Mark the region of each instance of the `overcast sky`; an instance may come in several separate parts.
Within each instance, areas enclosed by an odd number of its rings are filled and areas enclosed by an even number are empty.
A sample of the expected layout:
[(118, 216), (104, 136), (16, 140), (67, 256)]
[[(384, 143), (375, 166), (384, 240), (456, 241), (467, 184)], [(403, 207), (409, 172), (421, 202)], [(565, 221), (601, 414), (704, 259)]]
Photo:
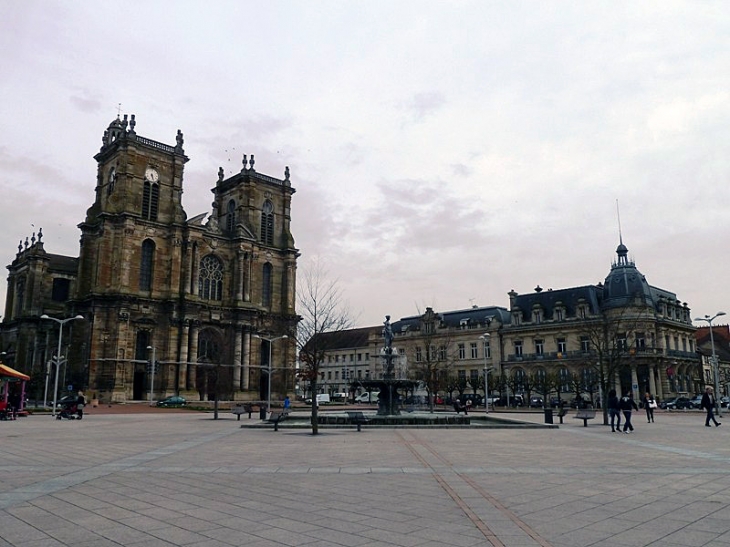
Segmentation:
[[(79, 225), (94, 198), (97, 154), (104, 130), (118, 113), (136, 114), (138, 135), (174, 145), (177, 128), (185, 134), (186, 165), (183, 202), (189, 218), (209, 211), (219, 165), (228, 175), (241, 170), (242, 154), (255, 154), (257, 171), (281, 178), (289, 165), (293, 187), (292, 228), (303, 269), (314, 256), (324, 261), (361, 326), (380, 324), (387, 313), (398, 319), (432, 307), (440, 311), (492, 305), (508, 306), (507, 291), (530, 292), (537, 286), (555, 289), (603, 282), (619, 244), (618, 199), (624, 244), (650, 284), (673, 292), (692, 308), (693, 317), (730, 309), (727, 244), (730, 227), (730, 13), (727, 2), (376, 1), (187, 1), (61, 2), (24, 0), (3, 2), (0, 24), (0, 186), (3, 204), (0, 231), (0, 258), (5, 266), (15, 258), (18, 243), (42, 227), (46, 251), (78, 257)], [(3, 314), (6, 282), (0, 284)]]

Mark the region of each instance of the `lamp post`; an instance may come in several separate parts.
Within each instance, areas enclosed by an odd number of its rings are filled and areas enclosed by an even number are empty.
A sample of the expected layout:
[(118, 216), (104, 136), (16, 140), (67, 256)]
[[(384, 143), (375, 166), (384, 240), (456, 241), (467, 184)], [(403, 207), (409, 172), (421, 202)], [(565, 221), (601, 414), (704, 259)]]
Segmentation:
[(289, 338), (285, 335), (269, 338), (261, 336), (257, 334), (253, 334), (252, 336), (265, 341), (268, 342), (268, 363), (267, 370), (268, 368), (267, 389), (267, 416), (270, 412), (271, 408), (271, 388), (272, 366), (272, 346), (274, 341)]
[(56, 359), (56, 373), (54, 381), (54, 396), (52, 412), (52, 416), (56, 417), (56, 410), (58, 395), (58, 382), (59, 370), (61, 362), (61, 352), (62, 342), (63, 326), (68, 322), (73, 320), (84, 319), (83, 316), (79, 315), (63, 319), (57, 319), (44, 314), (39, 318), (47, 320), (51, 320), (59, 324), (59, 332)]
[(149, 394), (148, 398), (149, 406), (153, 406), (153, 397), (154, 383), (156, 364), (156, 348), (153, 346), (148, 346), (146, 350), (151, 351), (150, 372), (150, 385)]
[(489, 370), (487, 362), (488, 355), (487, 355), (489, 346), (490, 334), (486, 333), (479, 337), (483, 342), (484, 363), (485, 401), (485, 413), (488, 413), (489, 409), (488, 407), (489, 403)]
[(719, 403), (719, 374), (718, 365), (714, 343), (714, 338), (712, 326), (712, 321), (718, 317), (726, 315), (726, 312), (720, 311), (713, 316), (706, 315), (702, 318), (695, 318), (695, 321), (704, 321), (708, 322), (710, 333), (713, 369), (714, 379), (715, 401), (718, 416), (721, 416), (721, 406)]

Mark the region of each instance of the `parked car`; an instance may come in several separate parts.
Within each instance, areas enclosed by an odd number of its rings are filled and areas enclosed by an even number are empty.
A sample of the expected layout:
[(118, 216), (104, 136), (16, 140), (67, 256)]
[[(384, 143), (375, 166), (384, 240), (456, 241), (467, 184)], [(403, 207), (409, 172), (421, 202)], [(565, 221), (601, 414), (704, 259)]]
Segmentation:
[(57, 408), (62, 407), (69, 404), (75, 403), (78, 399), (78, 395), (66, 395), (59, 399), (59, 401), (56, 405)]
[(542, 408), (544, 402), (542, 398), (537, 396), (532, 396), (530, 399), (529, 406), (532, 408)]
[(170, 396), (157, 402), (156, 405), (158, 407), (180, 407), (184, 406), (188, 403), (185, 398), (180, 396)]
[(702, 399), (702, 395), (697, 395), (691, 399), (690, 398), (690, 404), (689, 408), (699, 409), (702, 408), (701, 403)]
[(660, 408), (672, 410), (692, 408), (690, 399), (687, 397), (681, 397), (681, 396), (665, 400), (660, 403)]
[(379, 391), (376, 392), (365, 392), (359, 395), (355, 399), (355, 403), (377, 403), (379, 395)]
[(720, 404), (722, 408), (727, 408), (730, 403), (730, 397), (726, 396), (720, 398)]

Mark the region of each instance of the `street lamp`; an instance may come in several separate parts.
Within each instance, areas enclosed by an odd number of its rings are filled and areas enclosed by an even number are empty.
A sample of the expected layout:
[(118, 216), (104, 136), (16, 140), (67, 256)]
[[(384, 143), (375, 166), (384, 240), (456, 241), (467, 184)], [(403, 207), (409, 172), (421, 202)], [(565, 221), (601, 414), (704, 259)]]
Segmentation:
[(270, 412), (271, 408), (271, 388), (272, 366), (272, 345), (274, 341), (289, 338), (285, 335), (269, 338), (261, 336), (257, 334), (253, 334), (252, 336), (265, 341), (268, 342), (268, 365), (267, 394), (267, 416)]
[(483, 342), (484, 363), (485, 401), (485, 413), (488, 413), (489, 397), (489, 370), (487, 362), (487, 355), (489, 346), (490, 334), (486, 333), (479, 337)]
[(51, 320), (59, 324), (59, 332), (56, 359), (56, 373), (54, 383), (54, 398), (53, 403), (52, 416), (56, 417), (56, 409), (58, 397), (58, 382), (59, 370), (61, 362), (61, 353), (63, 325), (73, 320), (84, 319), (84, 317), (80, 315), (74, 317), (70, 317), (62, 320), (54, 318), (44, 314), (39, 318), (47, 320)]
[(695, 321), (704, 321), (708, 322), (710, 333), (713, 370), (714, 378), (715, 400), (718, 416), (721, 416), (721, 406), (719, 403), (719, 376), (718, 363), (715, 350), (714, 342), (714, 338), (712, 326), (712, 321), (718, 317), (726, 315), (726, 312), (720, 311), (713, 316), (706, 315), (702, 318), (695, 318)]
[(153, 402), (154, 379), (155, 375), (156, 363), (156, 350), (154, 346), (148, 346), (147, 350), (152, 352), (151, 356), (150, 367), (150, 377), (149, 402), (149, 406), (152, 406)]

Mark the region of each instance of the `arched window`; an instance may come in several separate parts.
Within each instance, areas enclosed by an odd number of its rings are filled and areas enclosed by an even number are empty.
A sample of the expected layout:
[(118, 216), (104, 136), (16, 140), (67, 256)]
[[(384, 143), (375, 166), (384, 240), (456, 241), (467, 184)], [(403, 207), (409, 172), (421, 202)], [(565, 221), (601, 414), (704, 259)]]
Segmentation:
[(200, 260), (199, 285), (199, 296), (204, 299), (209, 300), (222, 300), (223, 273), (223, 269), (221, 261), (214, 256), (209, 255)]
[(226, 229), (229, 233), (233, 233), (235, 229), (236, 218), (235, 217), (235, 210), (236, 206), (234, 200), (230, 200), (228, 203), (227, 208), (226, 225)]
[(157, 221), (157, 217), (159, 201), (159, 188), (158, 184), (145, 181), (144, 186), (142, 206), (142, 219)]
[(272, 266), (269, 262), (263, 265), (262, 280), (262, 305), (267, 307), (271, 307), (272, 295)]
[(107, 191), (107, 195), (109, 195), (113, 192), (116, 180), (116, 171), (114, 167), (113, 166), (109, 173)]
[(273, 245), (274, 222), (273, 205), (271, 201), (267, 199), (263, 204), (261, 218), (261, 242), (267, 245)]
[(142, 244), (140, 265), (139, 288), (142, 291), (152, 291), (152, 280), (155, 246), (153, 240), (145, 239)]

